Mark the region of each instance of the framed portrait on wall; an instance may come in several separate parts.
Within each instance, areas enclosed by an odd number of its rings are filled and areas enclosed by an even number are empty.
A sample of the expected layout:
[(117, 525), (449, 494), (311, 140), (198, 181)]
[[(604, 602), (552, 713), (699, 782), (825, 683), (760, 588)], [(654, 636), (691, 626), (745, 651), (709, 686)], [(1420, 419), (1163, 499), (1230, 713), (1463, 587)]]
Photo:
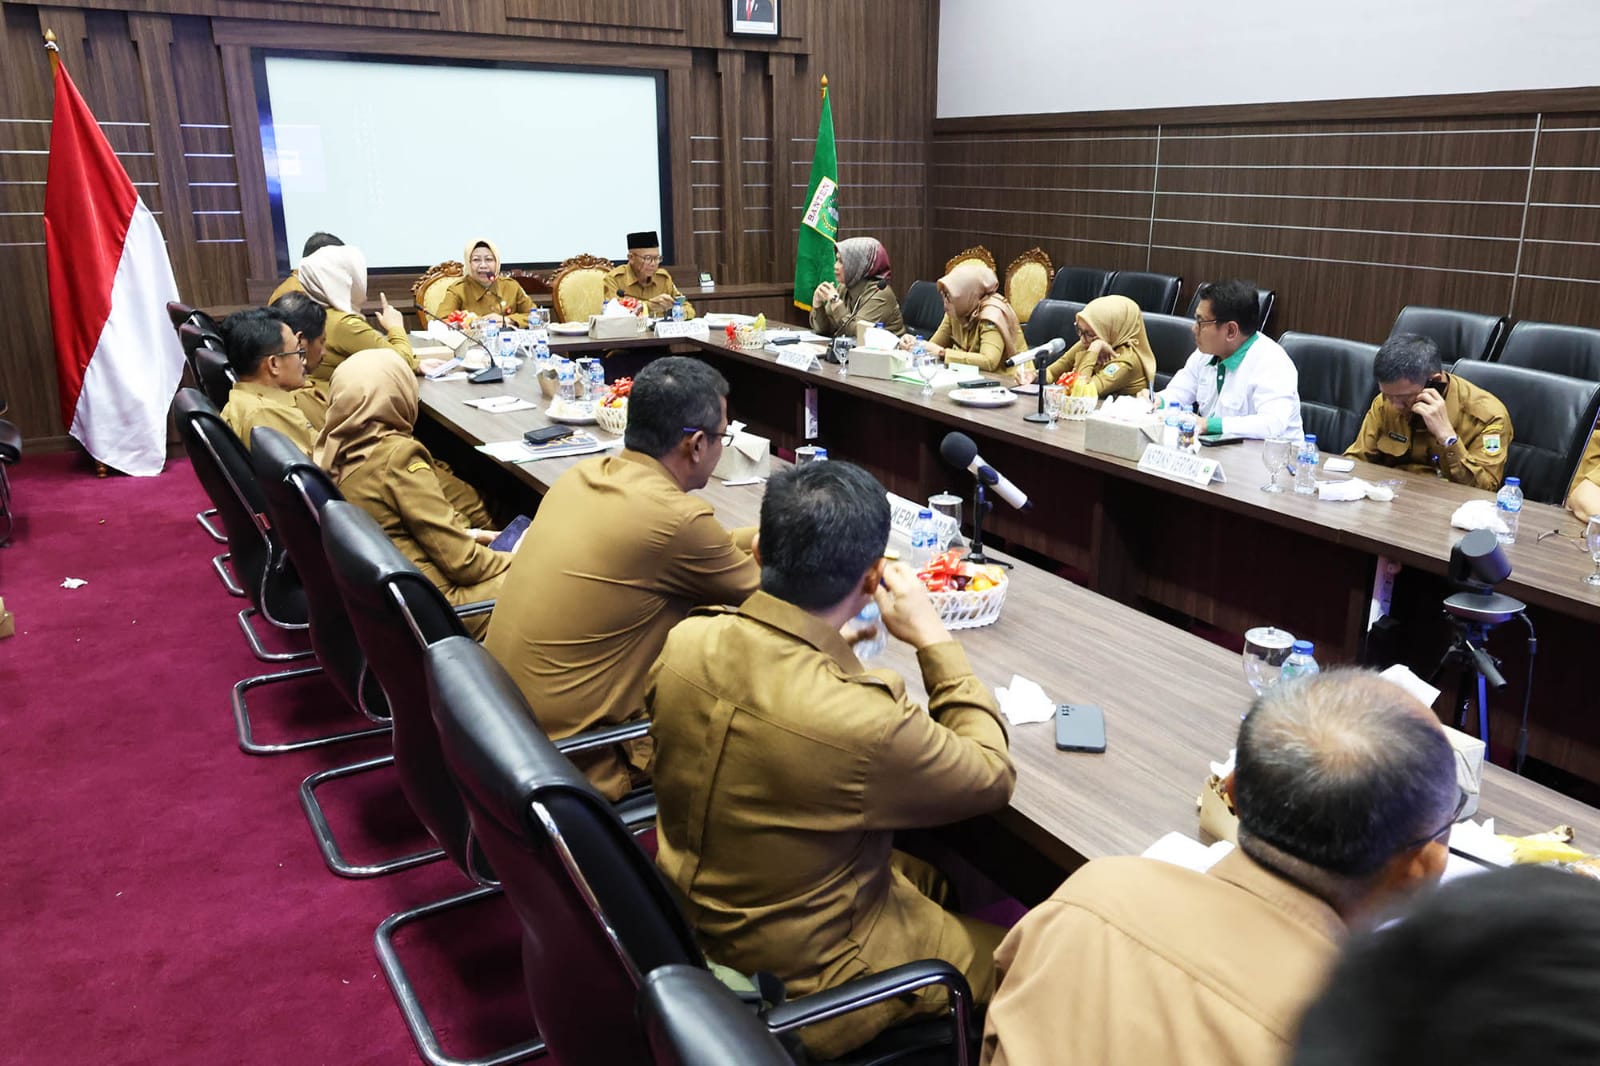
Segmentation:
[(734, 36), (763, 37), (775, 38), (779, 36), (780, 0), (725, 0), (729, 5), (729, 33)]

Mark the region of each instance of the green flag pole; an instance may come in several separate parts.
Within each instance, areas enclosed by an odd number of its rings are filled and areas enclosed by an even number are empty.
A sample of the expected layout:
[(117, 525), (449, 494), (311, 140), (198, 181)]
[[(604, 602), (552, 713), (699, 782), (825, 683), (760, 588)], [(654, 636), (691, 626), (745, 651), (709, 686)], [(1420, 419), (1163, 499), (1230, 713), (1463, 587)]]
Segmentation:
[(798, 232), (793, 303), (797, 308), (809, 312), (812, 308), (811, 300), (818, 284), (834, 279), (835, 246), (838, 230), (837, 179), (838, 169), (828, 81), (825, 75), (821, 79), (821, 107), (812, 165), (804, 209)]

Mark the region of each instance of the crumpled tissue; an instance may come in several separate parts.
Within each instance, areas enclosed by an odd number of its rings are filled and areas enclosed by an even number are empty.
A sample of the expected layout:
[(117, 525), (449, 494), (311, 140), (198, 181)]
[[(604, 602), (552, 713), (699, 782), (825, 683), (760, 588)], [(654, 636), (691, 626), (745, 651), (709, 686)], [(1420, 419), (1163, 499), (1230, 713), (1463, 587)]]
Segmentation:
[(1488, 529), (1498, 534), (1508, 532), (1508, 528), (1498, 515), (1495, 500), (1475, 499), (1463, 503), (1451, 516), (1451, 526), (1469, 531), (1481, 529)]
[(1326, 480), (1317, 482), (1318, 498), (1325, 501), (1344, 502), (1360, 500), (1366, 498), (1381, 502), (1389, 502), (1395, 497), (1392, 488), (1371, 483), (1359, 478), (1351, 478), (1343, 480)]
[(1142, 400), (1134, 396), (1123, 395), (1113, 397), (1103, 402), (1099, 408), (1097, 414), (1121, 422), (1137, 423), (1146, 421), (1152, 413), (1152, 406), (1150, 400)]
[(1055, 706), (1038, 684), (1019, 675), (1014, 674), (1008, 687), (998, 687), (995, 691), (1002, 712), (1012, 726), (1047, 721), (1055, 714)]

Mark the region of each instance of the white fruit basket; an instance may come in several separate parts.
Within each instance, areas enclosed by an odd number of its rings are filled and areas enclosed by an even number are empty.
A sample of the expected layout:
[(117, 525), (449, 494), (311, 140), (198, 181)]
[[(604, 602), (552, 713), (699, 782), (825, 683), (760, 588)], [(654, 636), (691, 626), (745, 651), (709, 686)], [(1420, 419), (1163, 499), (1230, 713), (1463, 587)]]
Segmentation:
[(767, 345), (767, 336), (765, 328), (758, 327), (753, 324), (742, 324), (735, 325), (735, 342), (739, 348), (749, 350), (761, 350)]
[(957, 630), (976, 628), (993, 624), (999, 617), (1009, 584), (1009, 577), (1003, 577), (1000, 582), (991, 588), (979, 591), (941, 591), (928, 593), (947, 630)]
[(1064, 401), (1061, 417), (1066, 420), (1081, 420), (1085, 419), (1094, 412), (1098, 400), (1097, 396), (1067, 396)]
[(595, 406), (595, 415), (599, 427), (609, 433), (620, 436), (624, 434), (627, 422), (628, 408), (626, 401), (621, 406), (611, 407), (602, 403)]

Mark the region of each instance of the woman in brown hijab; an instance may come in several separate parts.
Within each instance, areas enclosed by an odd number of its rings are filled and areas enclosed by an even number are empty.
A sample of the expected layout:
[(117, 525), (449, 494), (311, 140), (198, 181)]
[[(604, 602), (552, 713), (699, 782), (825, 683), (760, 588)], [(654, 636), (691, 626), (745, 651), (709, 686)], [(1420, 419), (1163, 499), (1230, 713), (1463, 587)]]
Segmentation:
[[(1077, 372), (1076, 384), (1097, 396), (1136, 395), (1142, 390), (1152, 389), (1156, 363), (1139, 306), (1126, 296), (1110, 295), (1093, 299), (1075, 316), (1080, 340), (1047, 369), (1045, 381), (1052, 384), (1069, 371)], [(1030, 383), (1035, 373), (1031, 366), (1018, 369), (1019, 382)]]
[(859, 322), (871, 326), (877, 324), (897, 335), (904, 330), (904, 324), (898, 301), (890, 285), (892, 270), (887, 250), (876, 238), (856, 237), (837, 242), (833, 283), (823, 282), (815, 288), (810, 319), (813, 332), (829, 336), (853, 336)]
[[(1017, 314), (999, 291), (999, 282), (993, 270), (979, 263), (969, 261), (959, 265), (937, 283), (946, 313), (935, 333), (926, 343), (927, 350), (947, 362), (973, 364), (986, 371), (995, 371), (1025, 346)], [(910, 349), (916, 341), (910, 334), (902, 338), (901, 347)]]
[[(494, 538), (494, 530), (473, 529), (468, 519), (450, 503), (428, 450), (411, 436), (418, 412), (418, 387), (412, 371), (397, 354), (387, 349), (371, 349), (353, 354), (342, 363), (332, 377), (327, 420), (316, 444), (314, 458), (329, 473), (346, 498), (371, 514), (398, 549), (456, 605), (495, 599), (513, 555), (486, 547)], [(464, 620), (472, 633), (479, 638), (487, 627), (488, 614)]]

